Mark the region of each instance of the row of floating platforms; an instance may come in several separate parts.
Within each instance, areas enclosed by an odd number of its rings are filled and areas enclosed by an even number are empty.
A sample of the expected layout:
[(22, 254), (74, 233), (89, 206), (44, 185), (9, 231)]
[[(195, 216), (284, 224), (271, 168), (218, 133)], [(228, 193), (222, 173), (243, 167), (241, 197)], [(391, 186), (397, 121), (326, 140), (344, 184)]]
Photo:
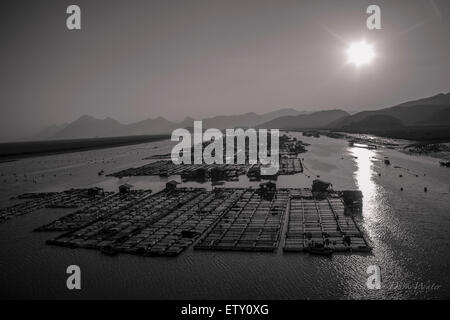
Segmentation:
[(135, 190), (131, 192), (108, 193), (106, 196), (100, 198), (96, 201), (83, 206), (76, 211), (48, 224), (36, 229), (36, 231), (67, 231), (79, 229), (86, 225), (98, 220), (100, 220), (104, 217), (110, 217), (117, 213), (122, 214), (126, 209), (131, 207), (134, 208), (145, 199), (151, 195), (151, 190)]
[[(284, 251), (303, 251), (320, 254), (330, 254), (334, 252), (363, 252), (371, 250), (357, 224), (353, 213), (349, 213), (344, 197), (345, 193), (329, 190), (318, 193), (309, 189), (277, 188), (274, 182), (261, 183), (260, 188), (215, 188), (211, 191), (201, 188), (181, 188), (169, 182), (164, 190), (153, 194), (150, 190), (137, 190), (123, 189), (118, 193), (89, 192), (88, 200), (80, 202), (81, 207), (59, 219), (37, 229), (36, 231), (54, 231), (63, 233), (46, 242), (51, 245), (99, 250), (106, 254), (126, 253), (147, 256), (176, 256), (191, 246), (197, 250), (255, 251), (272, 252), (278, 249), (281, 243)], [(88, 190), (74, 190), (69, 192), (55, 193), (50, 196), (53, 200), (48, 207), (67, 196), (67, 203), (72, 203), (74, 197), (86, 197)], [(40, 194), (26, 196), (30, 199), (40, 199), (46, 196)]]
[(103, 199), (113, 195), (113, 192), (105, 192), (99, 188), (91, 188), (87, 189), (71, 189), (61, 192), (26, 193), (16, 198), (21, 202), (15, 205), (0, 209), (0, 223), (20, 215), (25, 215), (44, 208), (57, 208), (70, 209), (82, 207), (91, 204), (96, 204), (103, 200)]
[[(49, 240), (48, 243), (65, 246), (91, 248), (99, 249), (106, 253), (115, 253), (122, 252), (150, 256), (172, 256), (180, 253), (189, 246), (202, 234), (220, 217), (228, 210), (232, 203), (239, 198), (234, 189), (217, 189), (213, 192), (200, 188), (169, 188), (157, 193), (122, 211), (114, 213), (85, 225), (79, 229), (67, 232), (53, 240)], [(127, 195), (131, 195), (136, 191), (130, 191)], [(52, 224), (59, 224), (57, 220)], [(71, 219), (76, 219), (74, 214)]]
[[(157, 160), (138, 167), (125, 169), (120, 171), (109, 174), (109, 176), (113, 176), (119, 178), (130, 176), (157, 176), (166, 177), (178, 175), (185, 181), (239, 181), (239, 176), (246, 175), (253, 180), (260, 180), (263, 178), (275, 178), (279, 175), (292, 175), (303, 172), (303, 166), (299, 154), (306, 152), (305, 146), (309, 145), (293, 137), (284, 135), (280, 137), (279, 153), (280, 157), (279, 164), (279, 169), (276, 175), (267, 176), (260, 173), (264, 167), (258, 159), (255, 164), (249, 160), (248, 144), (247, 143), (244, 150), (237, 150), (233, 145), (234, 150), (232, 158), (234, 163), (229, 163), (226, 154), (223, 155), (222, 163), (207, 164), (202, 161), (196, 162), (192, 155), (189, 163), (176, 164), (170, 159), (172, 154), (153, 155), (142, 160)], [(204, 141), (202, 148), (206, 147), (209, 143)], [(242, 158), (242, 163), (236, 159)], [(225, 147), (225, 140), (223, 141)]]
[(109, 175), (119, 178), (130, 176), (160, 176), (165, 177), (179, 175), (185, 180), (207, 180), (211, 178), (211, 176), (215, 174), (214, 170), (220, 171), (223, 176), (223, 180), (232, 180), (236, 179), (241, 175), (245, 175), (247, 171), (252, 165), (224, 164), (175, 164), (170, 160), (160, 160), (135, 168), (129, 168)]
[[(131, 176), (157, 176), (166, 177), (178, 175), (185, 181), (237, 181), (239, 176), (246, 175), (251, 178), (258, 180), (265, 177), (261, 173), (262, 164), (175, 164), (170, 160), (159, 160), (139, 167), (125, 169), (109, 175), (119, 178)], [(300, 158), (291, 155), (287, 155), (280, 158), (279, 168), (277, 175), (292, 175), (303, 172), (303, 166)]]

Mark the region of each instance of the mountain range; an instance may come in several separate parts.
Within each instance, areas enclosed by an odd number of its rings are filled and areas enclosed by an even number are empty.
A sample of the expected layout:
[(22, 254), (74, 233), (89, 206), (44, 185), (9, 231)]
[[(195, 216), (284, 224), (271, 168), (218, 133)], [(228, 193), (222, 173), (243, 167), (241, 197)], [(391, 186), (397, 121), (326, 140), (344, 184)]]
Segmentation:
[(374, 116), (383, 115), (387, 121), (388, 117), (393, 118), (388, 121), (387, 125), (389, 125), (391, 120), (400, 120), (402, 126), (435, 126), (439, 125), (446, 126), (450, 125), (450, 93), (446, 94), (440, 94), (419, 100), (411, 101), (395, 106), (374, 111), (363, 111), (349, 117), (344, 118), (330, 124), (330, 127), (335, 129), (350, 128), (357, 126), (361, 126), (360, 122)]
[(302, 114), (294, 116), (287, 116), (279, 117), (265, 123), (258, 125), (259, 128), (292, 130), (301, 129), (306, 129), (323, 128), (336, 121), (350, 117), (350, 114), (345, 111), (336, 109), (337, 110), (330, 110), (314, 112), (309, 114)]
[[(51, 126), (43, 130), (33, 137), (33, 140), (55, 140), (106, 137), (142, 135), (167, 134), (178, 128), (192, 128), (194, 121), (192, 117), (186, 117), (182, 122), (173, 122), (161, 117), (153, 119), (147, 119), (137, 122), (129, 124), (123, 124), (112, 118), (99, 119), (88, 115), (84, 115), (74, 121), (57, 126)], [(204, 128), (216, 128), (221, 129), (241, 127), (255, 127), (260, 124), (282, 116), (294, 116), (307, 113), (289, 108), (285, 108), (279, 110), (263, 114), (257, 114), (252, 112), (238, 115), (218, 116), (202, 119)]]
[[(238, 115), (223, 115), (202, 119), (204, 128), (245, 128), (249, 127), (286, 130), (319, 129), (326, 129), (355, 132), (380, 132), (396, 130), (407, 128), (443, 127), (450, 126), (450, 92), (426, 98), (407, 102), (391, 107), (370, 111), (364, 111), (351, 115), (346, 111), (338, 109), (313, 112), (301, 111), (290, 108), (283, 109), (263, 114), (257, 114), (252, 112)], [(178, 128), (192, 128), (194, 119), (189, 117), (180, 122), (173, 122), (161, 117), (153, 119), (147, 119), (129, 124), (123, 124), (112, 118), (98, 119), (88, 115), (84, 115), (73, 122), (47, 128), (35, 136), (33, 140), (53, 140), (140, 135), (167, 134)]]
[(277, 128), (287, 130), (318, 129), (328, 129), (338, 131), (377, 133), (400, 131), (422, 131), (428, 128), (433, 131), (435, 127), (440, 127), (439, 131), (443, 131), (447, 126), (450, 134), (450, 93), (445, 94), (440, 94), (427, 98), (411, 101), (394, 106), (371, 111), (364, 111), (351, 115), (342, 110), (333, 110), (314, 112), (314, 113), (280, 117), (259, 125), (260, 128)]

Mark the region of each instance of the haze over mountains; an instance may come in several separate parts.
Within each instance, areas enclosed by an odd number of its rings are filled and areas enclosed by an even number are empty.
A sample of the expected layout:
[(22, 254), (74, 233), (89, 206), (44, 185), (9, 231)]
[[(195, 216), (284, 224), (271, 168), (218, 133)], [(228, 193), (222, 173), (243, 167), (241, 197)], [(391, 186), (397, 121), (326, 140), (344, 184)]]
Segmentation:
[[(339, 109), (314, 112), (308, 112), (287, 108), (264, 114), (248, 113), (238, 115), (220, 116), (203, 119), (203, 128), (245, 128), (249, 127), (288, 130), (317, 129), (327, 129), (347, 131), (371, 131), (375, 132), (410, 127), (419, 127), (450, 126), (450, 93), (407, 102), (392, 107), (371, 111), (364, 111), (351, 115), (347, 112)], [(83, 115), (78, 119), (70, 123), (47, 128), (33, 138), (37, 140), (49, 140), (72, 139), (140, 135), (165, 134), (170, 133), (177, 128), (188, 128), (193, 126), (194, 119), (189, 117), (178, 123), (170, 121), (162, 117), (144, 120), (129, 124), (123, 124), (111, 118), (99, 119), (87, 115)]]
[(277, 129), (293, 130), (300, 129), (309, 129), (324, 128), (335, 121), (347, 118), (351, 115), (345, 111), (341, 110), (327, 110), (325, 111), (321, 111), (315, 112), (308, 114), (303, 114), (295, 116), (288, 116), (280, 117), (259, 125), (260, 128)]
[[(147, 119), (137, 122), (129, 124), (123, 124), (111, 118), (98, 119), (88, 115), (84, 115), (70, 123), (46, 128), (33, 138), (35, 140), (51, 140), (72, 139), (123, 136), (162, 134), (171, 133), (174, 129), (181, 128), (188, 128), (193, 126), (194, 119), (189, 117), (178, 123), (170, 121), (162, 117), (151, 119)], [(222, 129), (240, 127), (255, 127), (260, 124), (282, 116), (293, 116), (306, 113), (288, 108), (286, 108), (260, 115), (252, 112), (239, 115), (221, 116), (217, 116), (210, 118), (202, 119), (204, 128), (215, 128)]]
[(401, 125), (406, 126), (425, 126), (450, 125), (450, 117), (448, 116), (450, 113), (450, 93), (446, 94), (442, 94), (418, 100), (406, 102), (396, 106), (374, 111), (364, 111), (343, 119), (329, 125), (333, 128), (351, 128), (354, 126), (360, 126), (360, 122), (366, 119), (370, 119), (372, 117), (381, 115), (386, 116), (385, 120), (389, 119), (386, 117), (394, 118), (389, 120), (387, 124), (396, 119), (401, 121)]

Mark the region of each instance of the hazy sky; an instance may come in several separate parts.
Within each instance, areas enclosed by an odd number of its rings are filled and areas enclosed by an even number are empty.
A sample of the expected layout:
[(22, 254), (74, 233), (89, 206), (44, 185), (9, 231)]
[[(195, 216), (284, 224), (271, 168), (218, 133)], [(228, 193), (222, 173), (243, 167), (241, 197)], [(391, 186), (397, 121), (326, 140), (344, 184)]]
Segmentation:
[[(3, 4), (0, 13), (0, 106), (0, 133), (3, 140), (28, 135), (45, 126), (74, 120), (85, 113), (102, 118), (109, 116), (125, 123), (161, 116), (178, 121), (188, 115), (198, 118), (221, 114), (232, 114), (248, 112), (264, 113), (283, 107), (311, 110), (340, 107), (349, 110), (360, 110), (393, 105), (408, 100), (450, 91), (450, 0), (362, 1), (239, 0), (83, 1), (13, 1)], [(377, 56), (373, 64), (359, 69), (346, 64), (345, 52), (348, 44), (363, 39), (374, 44)], [(69, 31), (66, 27), (66, 9), (69, 4), (78, 4), (82, 11), (82, 31)], [(382, 31), (369, 31), (366, 27), (366, 9), (369, 4), (378, 4), (382, 11)]]

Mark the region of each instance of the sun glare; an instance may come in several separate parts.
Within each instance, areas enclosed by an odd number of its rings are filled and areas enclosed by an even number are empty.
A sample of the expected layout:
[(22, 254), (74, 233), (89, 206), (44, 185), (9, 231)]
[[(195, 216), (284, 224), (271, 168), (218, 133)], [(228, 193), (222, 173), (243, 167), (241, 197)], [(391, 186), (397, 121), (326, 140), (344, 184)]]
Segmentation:
[(351, 63), (358, 67), (369, 64), (372, 62), (375, 57), (374, 49), (372, 45), (363, 40), (363, 41), (352, 43), (347, 50), (348, 63)]

